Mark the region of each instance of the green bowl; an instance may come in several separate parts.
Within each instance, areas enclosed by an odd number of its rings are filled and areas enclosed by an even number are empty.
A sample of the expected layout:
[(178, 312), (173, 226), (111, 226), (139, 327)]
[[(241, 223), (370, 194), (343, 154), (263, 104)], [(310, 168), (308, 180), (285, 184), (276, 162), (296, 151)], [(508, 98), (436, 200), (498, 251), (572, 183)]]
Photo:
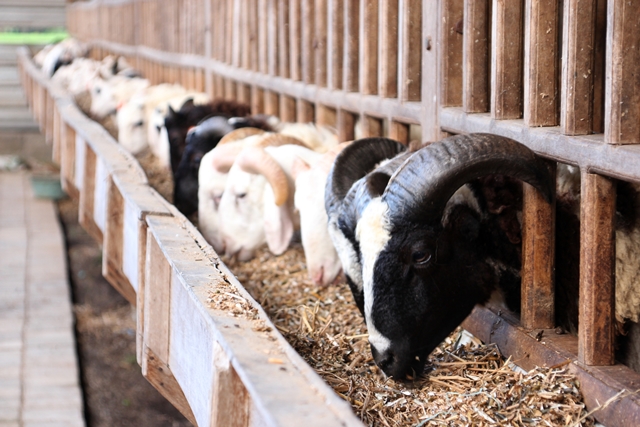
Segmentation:
[(65, 192), (62, 189), (59, 175), (31, 175), (31, 184), (33, 192), (36, 198), (40, 198), (56, 200), (61, 199), (67, 196)]

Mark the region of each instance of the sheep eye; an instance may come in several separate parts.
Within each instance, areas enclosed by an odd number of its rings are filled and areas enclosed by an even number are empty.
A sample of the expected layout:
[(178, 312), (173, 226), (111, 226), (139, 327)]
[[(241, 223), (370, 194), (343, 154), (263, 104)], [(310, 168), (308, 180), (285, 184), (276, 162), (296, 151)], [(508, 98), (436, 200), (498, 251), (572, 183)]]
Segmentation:
[(246, 193), (240, 193), (235, 196), (240, 199), (241, 199), (245, 197), (246, 195)]
[(161, 126), (156, 126), (156, 129), (159, 134), (161, 131)]
[(412, 257), (414, 264), (423, 265), (427, 264), (430, 260), (431, 258), (431, 254), (427, 252), (423, 251), (415, 251), (417, 252), (413, 252)]
[(100, 94), (101, 90), (98, 86), (95, 90), (96, 94)]
[(143, 121), (139, 121), (133, 124), (135, 125), (132, 126), (137, 127), (142, 127), (144, 125)]

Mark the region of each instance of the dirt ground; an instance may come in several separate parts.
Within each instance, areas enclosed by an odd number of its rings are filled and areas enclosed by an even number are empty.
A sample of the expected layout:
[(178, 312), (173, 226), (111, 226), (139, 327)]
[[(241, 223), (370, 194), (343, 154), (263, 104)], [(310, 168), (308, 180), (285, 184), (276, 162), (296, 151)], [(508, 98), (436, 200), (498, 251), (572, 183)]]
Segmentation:
[(68, 256), (69, 275), (76, 318), (76, 335), (84, 397), (87, 427), (182, 427), (191, 425), (173, 406), (152, 387), (142, 375), (136, 360), (135, 327), (135, 310), (101, 275), (101, 249), (78, 223), (78, 203), (68, 198), (58, 202), (59, 215), (65, 234)]

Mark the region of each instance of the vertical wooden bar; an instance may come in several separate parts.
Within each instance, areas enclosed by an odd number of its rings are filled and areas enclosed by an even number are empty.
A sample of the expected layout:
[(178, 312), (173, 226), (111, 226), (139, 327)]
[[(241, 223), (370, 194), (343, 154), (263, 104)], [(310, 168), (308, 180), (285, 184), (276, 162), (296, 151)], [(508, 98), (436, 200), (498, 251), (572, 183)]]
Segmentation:
[(263, 89), (259, 87), (254, 85), (251, 89), (251, 110), (252, 114), (260, 114), (265, 112), (265, 103), (264, 99), (265, 97)]
[(279, 75), (279, 62), (278, 57), (279, 53), (278, 48), (278, 7), (277, 0), (267, 0), (267, 8), (268, 36), (267, 47), (268, 51), (267, 55), (268, 65), (268, 74), (275, 76)]
[[(463, 46), (462, 30), (463, 20), (463, 0), (444, 0), (442, 6), (442, 29), (440, 38), (442, 53), (442, 60), (441, 105), (446, 107), (462, 105), (462, 74)], [(431, 42), (434, 50), (439, 40), (433, 39)]]
[(75, 185), (75, 157), (76, 135), (75, 130), (64, 122), (62, 125), (63, 130), (62, 134), (60, 172), (62, 188), (72, 198), (77, 199), (79, 195)]
[(337, 122), (337, 114), (336, 109), (319, 104), (316, 107), (316, 118), (315, 122), (319, 125), (324, 125), (335, 129)]
[(301, 52), (302, 64), (301, 68), (302, 72), (302, 81), (308, 84), (315, 84), (315, 66), (314, 62), (315, 58), (314, 48), (313, 44), (315, 32), (315, 0), (303, 0), (301, 4), (302, 40)]
[(241, 59), (241, 67), (245, 69), (250, 69), (251, 45), (251, 40), (250, 17), (251, 13), (250, 2), (249, 0), (242, 0), (241, 15), (241, 30), (240, 28), (242, 44)]
[(338, 110), (337, 117), (338, 140), (341, 142), (350, 141), (354, 140), (355, 136), (354, 130), (355, 124), (355, 115), (345, 110)]
[(563, 57), (564, 63), (562, 75), (561, 126), (564, 133), (568, 135), (578, 135), (592, 133), (593, 77), (594, 53), (595, 21), (595, 10), (596, 0), (565, 0), (564, 5), (563, 40)]
[(59, 165), (61, 161), (61, 157), (62, 129), (63, 123), (59, 112), (56, 104), (54, 101), (53, 118), (53, 137), (52, 156), (52, 160)]
[(271, 115), (279, 117), (279, 97), (277, 93), (269, 90), (264, 90), (264, 102), (265, 114)]
[(640, 143), (640, 74), (638, 70), (640, 63), (640, 1), (608, 0), (607, 48), (606, 75), (611, 77), (606, 80), (605, 123), (610, 126), (605, 126), (605, 141), (610, 144), (629, 144)]
[(362, 138), (370, 137), (374, 137), (383, 136), (383, 131), (382, 120), (380, 119), (365, 115), (362, 115), (360, 119), (363, 133)]
[(238, 102), (249, 104), (251, 100), (251, 87), (248, 85), (242, 83), (238, 83), (237, 86), (237, 98)]
[(327, 79), (329, 88), (338, 90), (342, 89), (344, 56), (344, 25), (345, 21), (344, 14), (344, 2), (340, 0), (329, 0), (329, 17), (330, 17), (328, 37), (329, 62)]
[(489, 50), (490, 0), (464, 0), (464, 15), (463, 20), (464, 24), (463, 41), (463, 107), (465, 112), (470, 113), (488, 112), (490, 106), (489, 83)]
[(359, 45), (360, 33), (359, 29), (360, 23), (360, 0), (345, 0), (344, 4), (345, 10), (344, 39), (344, 65), (343, 90), (350, 92), (357, 92), (359, 88)]
[(360, 88), (360, 92), (367, 95), (372, 94), (377, 94), (378, 76), (378, 23), (379, 13), (378, 0), (361, 0), (360, 7), (361, 14), (360, 31), (360, 52), (359, 59), (360, 67), (359, 72)]
[(492, 37), (491, 92), (491, 109), (492, 117), (499, 120), (508, 119), (516, 119), (522, 117), (523, 97), (523, 15), (524, 9), (523, 0), (494, 0), (493, 6)]
[[(523, 327), (527, 329), (553, 328), (555, 324), (554, 292), (555, 288), (555, 199), (550, 203), (546, 201), (539, 191), (529, 184), (523, 183), (522, 251), (521, 322)], [(549, 167), (553, 170), (555, 178), (555, 163), (548, 162)]]
[(297, 104), (297, 110), (296, 114), (297, 122), (306, 123), (313, 122), (315, 117), (314, 106), (311, 102), (301, 99), (299, 99), (296, 104)]
[(289, 7), (289, 35), (290, 57), (289, 61), (290, 65), (290, 78), (299, 82), (302, 78), (302, 32), (301, 25), (302, 21), (301, 16), (301, 0), (290, 0)]
[(85, 150), (84, 167), (82, 188), (80, 194), (78, 219), (79, 223), (95, 241), (102, 245), (103, 237), (102, 232), (94, 220), (95, 195), (96, 181), (97, 158), (92, 148), (86, 143)]
[(278, 23), (277, 27), (278, 37), (278, 47), (279, 75), (285, 78), (289, 78), (290, 74), (289, 53), (290, 55), (289, 40), (289, 0), (278, 0)]
[(391, 98), (397, 97), (398, 79), (398, 67), (399, 19), (398, 0), (380, 0), (379, 17), (379, 35), (380, 43), (379, 56), (380, 60), (379, 69), (379, 85), (378, 92), (382, 97)]
[(390, 124), (389, 134), (389, 138), (396, 140), (406, 145), (410, 142), (409, 139), (409, 125), (399, 122), (392, 120)]
[(327, 0), (315, 0), (315, 11), (314, 36), (313, 45), (315, 52), (314, 64), (315, 84), (322, 87), (327, 86), (327, 44), (328, 22), (328, 13)]
[(257, 0), (248, 0), (248, 9), (244, 12), (248, 14), (248, 23), (249, 27), (248, 31), (249, 35), (249, 66), (251, 70), (257, 71), (258, 69), (259, 54), (258, 31), (258, 15)]
[(596, 0), (596, 20), (594, 54), (593, 91), (593, 133), (604, 133), (605, 125), (604, 126), (605, 112), (605, 77), (606, 45), (607, 7), (607, 0)]
[(250, 407), (251, 399), (241, 379), (240, 379), (221, 346), (216, 342), (214, 345), (214, 358), (213, 362), (215, 367), (214, 388), (212, 398), (213, 418), (211, 427), (242, 427), (251, 425), (251, 421), (255, 422), (250, 415)]
[(524, 86), (524, 118), (526, 126), (556, 126), (559, 120), (558, 101), (558, 54), (560, 53), (558, 45), (558, 18), (559, 0), (525, 0), (525, 24), (524, 69), (525, 73)]
[[(402, 101), (419, 101), (421, 98), (421, 86), (422, 56), (424, 53), (423, 43), (429, 36), (423, 37), (422, 16), (422, 4), (421, 0), (400, 0), (400, 16), (401, 22), (400, 26), (401, 30), (400, 39), (401, 47), (399, 50), (402, 56), (399, 67), (398, 75), (400, 76), (399, 87), (399, 91)], [(431, 85), (435, 86), (432, 79)], [(425, 68), (425, 74), (428, 74)]]
[(233, 28), (234, 16), (234, 5), (236, 0), (220, 0), (226, 3), (225, 13), (226, 11), (225, 28), (225, 57), (224, 61), (228, 64), (232, 64), (233, 56), (233, 50), (234, 32)]
[(280, 95), (280, 117), (283, 122), (295, 122), (296, 118), (296, 99), (285, 95)]
[(579, 337), (578, 360), (587, 365), (611, 365), (615, 363), (614, 350), (614, 309), (615, 239), (614, 230), (616, 197), (615, 184), (612, 179), (589, 173), (583, 173), (581, 193), (580, 268)]
[(267, 0), (258, 0), (258, 71), (264, 74), (268, 73), (268, 15)]

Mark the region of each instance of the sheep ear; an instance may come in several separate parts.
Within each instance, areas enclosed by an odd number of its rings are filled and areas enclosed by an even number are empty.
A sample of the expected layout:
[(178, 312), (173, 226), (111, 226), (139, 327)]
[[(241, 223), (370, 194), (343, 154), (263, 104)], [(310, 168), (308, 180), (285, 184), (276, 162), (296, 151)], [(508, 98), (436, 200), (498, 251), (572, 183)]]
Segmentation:
[(170, 118), (172, 119), (176, 117), (176, 113), (171, 106), (170, 104), (168, 107), (166, 118)]
[(280, 206), (275, 205), (273, 193), (270, 187), (266, 186), (264, 196), (264, 227), (266, 240), (270, 251), (275, 255), (279, 255), (285, 252), (288, 247), (294, 232), (294, 221), (293, 214), (287, 203)]
[(386, 188), (391, 176), (388, 174), (380, 172), (375, 172), (368, 175), (366, 179), (367, 189), (372, 198), (381, 196)]
[(292, 176), (294, 180), (296, 180), (298, 175), (303, 172), (310, 170), (310, 165), (302, 159), (301, 158), (296, 156), (293, 162), (292, 168), (291, 171), (291, 176)]
[(194, 99), (191, 97), (190, 97), (183, 103), (180, 109), (180, 111), (186, 110), (190, 110), (194, 108), (195, 108)]

